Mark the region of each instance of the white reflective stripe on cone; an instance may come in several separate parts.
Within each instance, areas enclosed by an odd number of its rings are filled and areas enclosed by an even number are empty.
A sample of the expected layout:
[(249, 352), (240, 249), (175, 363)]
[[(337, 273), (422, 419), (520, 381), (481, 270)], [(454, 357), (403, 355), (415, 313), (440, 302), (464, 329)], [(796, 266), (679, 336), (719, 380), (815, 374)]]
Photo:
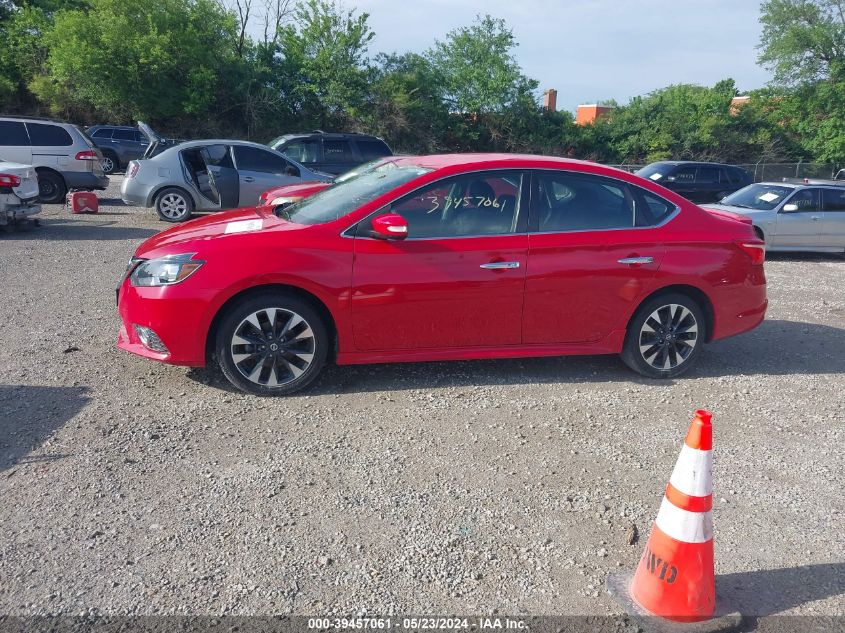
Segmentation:
[(712, 494), (712, 451), (692, 448), (684, 444), (682, 448), (674, 469), (670, 478), (670, 482), (675, 489), (689, 496), (703, 497)]
[(702, 543), (712, 539), (713, 533), (712, 512), (691, 512), (679, 508), (674, 505), (664, 496), (658, 515), (655, 522), (657, 526), (661, 531), (675, 540), (687, 543)]

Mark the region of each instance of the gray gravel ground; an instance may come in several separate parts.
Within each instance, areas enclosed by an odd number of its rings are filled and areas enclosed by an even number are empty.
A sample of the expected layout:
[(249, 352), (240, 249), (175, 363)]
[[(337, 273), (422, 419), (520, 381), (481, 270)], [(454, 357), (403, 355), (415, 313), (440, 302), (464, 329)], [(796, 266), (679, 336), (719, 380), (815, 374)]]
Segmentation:
[[(772, 256), (767, 264), (771, 305), (768, 319), (757, 331), (709, 346), (695, 371), (680, 380), (655, 382), (637, 378), (614, 357), (519, 360), (330, 368), (308, 393), (285, 399), (259, 399), (231, 391), (216, 373), (155, 364), (119, 351), (113, 289), (134, 246), (163, 227), (152, 211), (122, 206), (115, 177), (97, 216), (73, 216), (57, 205), (44, 208), (41, 227), (0, 239), (0, 613), (205, 614), (465, 613), (600, 614), (621, 612), (603, 585), (608, 573), (635, 568), (694, 408), (714, 410), (716, 555), (719, 592), (750, 615), (779, 613), (845, 615), (845, 465), (845, 261), (833, 256)], [(632, 524), (640, 530), (639, 542), (627, 544)]]

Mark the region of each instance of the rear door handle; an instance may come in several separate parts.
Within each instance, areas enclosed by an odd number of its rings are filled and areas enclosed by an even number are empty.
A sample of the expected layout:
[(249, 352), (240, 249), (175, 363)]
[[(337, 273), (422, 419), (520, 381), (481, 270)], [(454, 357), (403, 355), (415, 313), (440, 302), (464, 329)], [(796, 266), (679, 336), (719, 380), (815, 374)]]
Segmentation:
[(640, 265), (653, 263), (653, 257), (647, 256), (642, 257), (630, 257), (617, 260), (619, 264), (628, 265)]
[(250, 183), (254, 182), (254, 178), (252, 177), (247, 176), (243, 178), (244, 183), (245, 182)]
[(493, 262), (480, 265), (480, 268), (487, 270), (491, 270), (514, 269), (519, 268), (520, 264), (519, 262), (512, 261), (510, 262)]
[(822, 218), (819, 216), (811, 216), (811, 220), (814, 221), (818, 221)]

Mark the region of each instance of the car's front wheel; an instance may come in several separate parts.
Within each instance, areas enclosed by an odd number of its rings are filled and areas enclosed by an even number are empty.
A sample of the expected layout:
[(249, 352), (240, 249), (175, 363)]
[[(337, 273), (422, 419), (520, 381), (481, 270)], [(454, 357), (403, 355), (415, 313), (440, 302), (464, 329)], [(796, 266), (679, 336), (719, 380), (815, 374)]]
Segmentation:
[(171, 187), (165, 189), (158, 193), (155, 200), (155, 207), (160, 219), (169, 222), (182, 222), (189, 219), (193, 211), (194, 206), (192, 198), (184, 191), (178, 188)]
[(304, 388), (315, 379), (325, 364), (328, 352), (329, 340), (326, 326), (318, 311), (308, 302), (292, 295), (267, 293), (255, 296), (238, 303), (224, 315), (217, 330), (215, 350), (218, 363), (225, 377), (238, 389), (261, 396), (288, 395)]
[(659, 296), (644, 303), (631, 319), (621, 355), (622, 360), (634, 371), (651, 378), (671, 378), (679, 375), (690, 369), (699, 355), (706, 339), (706, 324), (702, 309), (696, 301), (686, 295), (673, 293)]

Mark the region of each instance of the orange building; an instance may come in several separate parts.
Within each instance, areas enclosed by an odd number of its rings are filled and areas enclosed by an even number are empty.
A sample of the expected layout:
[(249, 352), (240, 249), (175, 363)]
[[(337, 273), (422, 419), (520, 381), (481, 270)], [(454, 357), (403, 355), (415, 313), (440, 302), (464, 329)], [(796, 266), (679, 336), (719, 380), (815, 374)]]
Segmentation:
[(594, 104), (583, 104), (578, 106), (575, 121), (577, 125), (586, 125), (594, 123), (597, 120), (607, 115), (614, 110), (614, 106), (609, 106)]

